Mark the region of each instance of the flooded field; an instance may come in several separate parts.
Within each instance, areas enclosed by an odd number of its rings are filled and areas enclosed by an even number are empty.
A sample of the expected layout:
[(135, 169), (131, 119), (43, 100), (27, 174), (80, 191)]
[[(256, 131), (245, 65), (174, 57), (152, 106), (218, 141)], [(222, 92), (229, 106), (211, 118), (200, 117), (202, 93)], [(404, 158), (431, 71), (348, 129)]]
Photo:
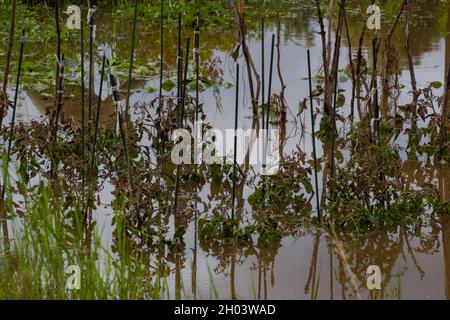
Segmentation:
[[(11, 102), (17, 95), (17, 104), (11, 103), (2, 124), (2, 237), (0, 299), (80, 298), (199, 299), (450, 299), (450, 156), (448, 116), (449, 85), (446, 79), (450, 62), (450, 2), (437, 0), (399, 1), (382, 7), (382, 29), (377, 32), (365, 28), (369, 1), (347, 1), (344, 6), (323, 4), (318, 10), (315, 1), (212, 1), (199, 10), (199, 30), (196, 34), (197, 10), (192, 1), (174, 1), (184, 4), (180, 31), (176, 9), (164, 4), (162, 47), (158, 0), (138, 7), (132, 73), (129, 73), (133, 28), (133, 4), (98, 5), (95, 17), (96, 33), (91, 56), (86, 4), (82, 6), (84, 58), (83, 72), (81, 66), (80, 31), (67, 28), (67, 1), (60, 7), (62, 35), (63, 68), (58, 67), (52, 6), (19, 4), (8, 91)], [(227, 159), (215, 164), (173, 164), (173, 130), (183, 128), (194, 135), (196, 119), (221, 132), (236, 128), (278, 130), (280, 139), (277, 151), (279, 171), (273, 175), (261, 176), (262, 164), (250, 165), (250, 152), (239, 152), (244, 164), (233, 164), (233, 141), (224, 148)], [(9, 6), (2, 2), (0, 62), (7, 56)], [(81, 270), (81, 290), (65, 290), (68, 265), (77, 265)], [(381, 273), (381, 289), (367, 289), (368, 266), (379, 266)], [(26, 30), (19, 92), (15, 91), (21, 28)], [(373, 69), (374, 39), (377, 45), (378, 68)], [(307, 52), (311, 53), (311, 89), (310, 93)], [(187, 36), (191, 38), (188, 58), (185, 54)], [(63, 85), (54, 78), (63, 73)]]

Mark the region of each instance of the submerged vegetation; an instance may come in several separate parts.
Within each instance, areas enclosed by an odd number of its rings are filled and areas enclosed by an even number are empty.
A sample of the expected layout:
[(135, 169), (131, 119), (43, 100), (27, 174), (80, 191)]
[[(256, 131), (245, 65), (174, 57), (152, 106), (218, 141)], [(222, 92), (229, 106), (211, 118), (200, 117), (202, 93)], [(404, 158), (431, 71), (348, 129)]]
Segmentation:
[[(1, 71), (6, 80), (17, 78), (16, 90), (5, 84), (1, 94), (2, 176), (0, 268), (0, 299), (134, 299), (207, 298), (197, 291), (198, 250), (219, 260), (213, 270), (209, 270), (211, 299), (219, 296), (210, 272), (232, 277), (231, 298), (238, 298), (234, 282), (236, 267), (249, 256), (257, 257), (258, 289), (252, 298), (267, 298), (267, 271), (274, 268), (275, 258), (285, 239), (313, 235), (315, 247), (305, 293), (317, 299), (321, 276), (317, 268), (317, 250), (322, 232), (344, 271), (352, 268), (351, 256), (358, 254), (345, 247), (347, 243), (398, 232), (402, 239), (427, 227), (437, 231), (436, 223), (450, 214), (450, 205), (441, 191), (441, 172), (448, 170), (450, 159), (450, 134), (449, 113), (450, 67), (444, 84), (437, 78), (422, 88), (418, 84), (411, 44), (413, 17), (418, 9), (408, 0), (384, 6), (383, 28), (376, 33), (366, 28), (366, 8), (372, 1), (187, 1), (122, 1), (95, 1), (96, 13), (91, 8), (88, 22), (85, 18), (94, 1), (72, 1), (82, 6), (83, 30), (79, 33), (64, 27), (63, 1), (55, 1), (54, 8), (40, 1), (0, 1), (0, 42), (15, 44), (0, 47), (0, 58), (8, 60)], [(194, 135), (196, 120), (202, 119), (209, 130), (216, 125), (209, 103), (216, 105), (216, 112), (224, 119), (231, 114), (233, 128), (278, 129), (280, 133), (279, 172), (271, 176), (258, 175), (250, 164), (250, 151), (244, 154), (245, 164), (237, 165), (235, 136), (232, 165), (223, 156), (218, 164), (174, 164), (170, 157), (176, 143), (171, 136), (175, 129), (185, 129)], [(299, 74), (309, 73), (303, 89), (293, 88), (301, 102), (293, 101), (283, 57), (283, 42), (301, 39), (311, 48), (315, 30), (318, 44), (313, 63), (309, 52), (299, 59), (309, 62)], [(18, 97), (25, 92), (45, 116), (17, 121)], [(358, 297), (365, 269), (343, 272), (343, 295), (351, 287), (352, 297)], [(290, 37), (294, 8), (311, 16), (314, 26), (308, 25), (304, 34)], [(81, 290), (67, 290), (67, 267), (81, 267)], [(192, 269), (191, 293), (187, 293), (181, 270), (189, 263)], [(190, 251), (190, 235), (194, 236), (193, 261), (187, 261), (186, 252)], [(20, 40), (24, 43), (24, 56), (15, 53)], [(231, 106), (222, 104), (222, 95), (229, 95), (227, 101), (237, 102)], [(369, 298), (386, 298), (391, 294), (384, 291)], [(16, 31), (5, 21), (14, 16)], [(390, 272), (382, 287), (388, 290)], [(212, 144), (204, 141), (201, 148), (207, 150)], [(355, 25), (349, 19), (361, 21)]]

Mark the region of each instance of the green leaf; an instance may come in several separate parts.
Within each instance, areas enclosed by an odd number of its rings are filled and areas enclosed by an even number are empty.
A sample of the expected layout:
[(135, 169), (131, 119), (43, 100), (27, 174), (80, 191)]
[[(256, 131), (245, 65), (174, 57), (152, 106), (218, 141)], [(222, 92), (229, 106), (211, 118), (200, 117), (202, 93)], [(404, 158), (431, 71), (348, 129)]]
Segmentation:
[(40, 82), (37, 83), (32, 85), (32, 89), (39, 92), (47, 90), (49, 87), (48, 85)]
[(345, 82), (349, 81), (349, 78), (345, 76), (341, 75), (339, 79), (339, 80), (341, 83), (345, 83)]
[(442, 87), (442, 83), (439, 81), (433, 81), (431, 84), (432, 87), (436, 89), (438, 89)]
[(136, 74), (143, 76), (153, 75), (155, 73), (155, 69), (152, 67), (145, 65), (139, 65), (136, 69)]
[(169, 92), (173, 90), (173, 88), (177, 85), (171, 80), (166, 80), (166, 81), (162, 83), (162, 89), (167, 92)]
[(146, 89), (147, 93), (151, 94), (155, 92), (156, 90), (156, 89), (150, 86), (146, 87)]
[(302, 181), (302, 182), (305, 188), (306, 192), (310, 194), (313, 193), (313, 189), (312, 185), (309, 180), (306, 180)]

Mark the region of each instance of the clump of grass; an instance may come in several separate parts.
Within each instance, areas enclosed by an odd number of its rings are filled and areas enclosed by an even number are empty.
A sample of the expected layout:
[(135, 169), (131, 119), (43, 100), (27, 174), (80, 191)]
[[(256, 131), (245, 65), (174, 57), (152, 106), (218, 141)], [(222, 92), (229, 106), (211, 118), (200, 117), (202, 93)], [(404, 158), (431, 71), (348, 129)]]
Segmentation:
[[(33, 193), (28, 192), (22, 180), (18, 184), (27, 214), (23, 220), (14, 215), (11, 222), (12, 238), (9, 251), (0, 251), (0, 299), (145, 299), (162, 297), (163, 293), (158, 291), (168, 289), (154, 285), (155, 279), (146, 262), (139, 256), (130, 255), (127, 245), (125, 210), (124, 200), (115, 206), (115, 222), (116, 226), (114, 251), (103, 247), (99, 235), (94, 231), (88, 231), (91, 235), (87, 237), (82, 217), (82, 203), (74, 193), (65, 195), (73, 199), (70, 206), (64, 205), (50, 185), (41, 182)], [(79, 266), (81, 278), (79, 290), (70, 290), (65, 287), (68, 279), (67, 268), (72, 265)], [(11, 195), (8, 194), (7, 202), (12, 202)]]

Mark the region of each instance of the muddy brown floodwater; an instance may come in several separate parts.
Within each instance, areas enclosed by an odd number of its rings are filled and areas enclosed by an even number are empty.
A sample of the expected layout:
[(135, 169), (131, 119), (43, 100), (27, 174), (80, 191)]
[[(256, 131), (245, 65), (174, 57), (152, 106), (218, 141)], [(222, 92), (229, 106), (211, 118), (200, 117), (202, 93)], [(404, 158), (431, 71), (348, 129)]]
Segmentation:
[[(296, 235), (283, 238), (277, 247), (259, 248), (245, 252), (232, 248), (218, 252), (201, 245), (198, 240), (194, 221), (189, 227), (184, 237), (186, 245), (181, 259), (171, 265), (171, 272), (168, 280), (175, 297), (197, 299), (214, 297), (214, 286), (218, 293), (218, 298), (264, 299), (355, 299), (358, 295), (364, 299), (377, 297), (366, 289), (366, 270), (371, 265), (378, 265), (382, 272), (382, 289), (378, 296), (388, 299), (450, 299), (450, 219), (440, 218), (420, 227), (401, 227), (387, 231), (377, 231), (365, 236), (350, 236), (338, 232), (333, 235), (320, 230), (299, 230)], [(311, 8), (293, 2), (288, 17), (281, 18), (281, 69), (286, 85), (286, 99), (288, 107), (284, 153), (289, 154), (298, 146), (310, 157), (312, 151), (309, 126), (310, 120), (304, 113), (298, 118), (298, 103), (308, 95), (307, 80), (306, 49), (311, 49), (314, 71), (321, 65), (321, 43), (317, 33), (318, 27)], [(450, 58), (450, 36), (445, 37), (440, 23), (449, 13), (442, 10), (439, 1), (415, 1), (413, 17), (412, 53), (420, 88), (433, 81), (443, 81)], [(223, 83), (234, 83), (234, 63), (229, 53), (236, 46), (236, 27), (209, 27), (202, 31), (202, 63), (208, 62), (223, 71)], [(200, 96), (207, 122), (219, 129), (233, 128), (234, 116), (234, 87), (217, 86), (206, 89)], [(450, 173), (448, 168), (425, 167), (423, 158), (413, 161), (406, 160), (406, 151), (402, 151), (404, 183), (399, 188), (419, 186), (429, 183), (436, 185), (444, 201), (450, 201)], [(98, 47), (107, 45), (118, 60), (126, 60), (129, 52), (126, 40), (129, 20), (111, 19), (99, 9), (98, 32), (114, 29), (113, 36), (98, 41)], [(159, 32), (141, 23), (138, 27), (137, 62), (157, 66), (159, 51)], [(113, 229), (111, 204), (113, 187), (106, 182), (100, 196), (103, 206), (96, 211), (94, 217), (104, 245), (111, 246)], [(20, 121), (42, 118), (51, 101), (44, 98), (40, 92), (27, 91), (21, 98), (19, 109)], [(158, 88), (158, 73), (151, 76), (145, 75), (132, 83), (131, 104), (150, 101), (158, 94), (148, 88)], [(165, 79), (174, 74), (175, 56), (175, 29), (170, 25), (166, 30), (166, 52)], [(251, 128), (251, 108), (246, 77), (242, 77), (244, 94), (241, 100), (243, 110), (240, 119), (240, 127)], [(260, 66), (260, 35), (257, 29), (257, 23), (253, 21), (250, 25), (249, 44), (256, 66)], [(406, 57), (399, 48), (402, 83), (405, 87), (399, 101), (405, 101), (409, 90), (409, 76)], [(81, 112), (75, 98), (66, 97), (64, 115), (79, 121)], [(105, 91), (104, 96), (108, 95), (102, 109), (101, 121), (114, 121), (114, 108), (110, 94)], [(350, 30), (356, 43), (362, 20), (350, 19)], [(210, 186), (205, 185), (198, 195), (206, 203), (211, 193)], [(275, 30), (274, 20), (267, 22), (265, 38), (270, 39)], [(246, 200), (251, 192), (247, 186), (243, 191), (246, 213), (252, 210)], [(38, 53), (49, 49), (46, 44), (31, 44)], [(280, 88), (278, 76), (274, 76), (273, 92), (278, 93)], [(406, 141), (402, 134), (396, 142), (404, 150)], [(350, 113), (349, 108), (346, 104), (339, 112), (345, 117)], [(402, 35), (396, 35), (394, 43), (402, 48)], [(77, 98), (77, 87), (68, 87), (68, 91)], [(347, 57), (347, 45), (345, 41), (341, 57)], [(350, 81), (339, 84), (349, 92)], [(347, 66), (347, 58), (342, 58), (340, 68)], [(184, 34), (193, 36), (193, 30), (185, 29)], [(270, 43), (266, 40), (266, 53), (270, 52)], [(323, 148), (319, 145), (318, 155), (323, 156)], [(340, 129), (341, 133), (346, 131), (344, 124)], [(366, 48), (371, 43), (367, 38)], [(122, 90), (127, 84), (121, 83)]]

